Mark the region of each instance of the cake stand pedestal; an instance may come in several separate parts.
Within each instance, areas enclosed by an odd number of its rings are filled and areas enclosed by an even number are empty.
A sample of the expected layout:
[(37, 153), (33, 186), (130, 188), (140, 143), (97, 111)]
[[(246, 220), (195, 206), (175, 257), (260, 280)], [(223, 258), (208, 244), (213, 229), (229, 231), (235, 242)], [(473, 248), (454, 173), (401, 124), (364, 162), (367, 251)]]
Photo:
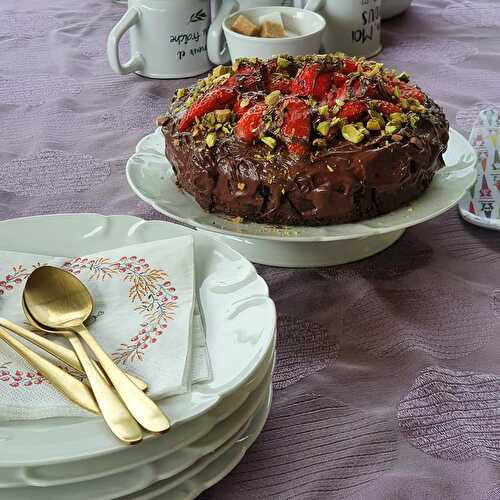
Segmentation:
[(331, 266), (349, 263), (364, 259), (385, 250), (399, 239), (406, 230), (402, 229), (396, 231), (365, 237), (343, 240), (313, 242), (281, 241), (229, 236), (218, 233), (210, 232), (210, 235), (222, 241), (254, 263), (279, 267), (302, 268)]

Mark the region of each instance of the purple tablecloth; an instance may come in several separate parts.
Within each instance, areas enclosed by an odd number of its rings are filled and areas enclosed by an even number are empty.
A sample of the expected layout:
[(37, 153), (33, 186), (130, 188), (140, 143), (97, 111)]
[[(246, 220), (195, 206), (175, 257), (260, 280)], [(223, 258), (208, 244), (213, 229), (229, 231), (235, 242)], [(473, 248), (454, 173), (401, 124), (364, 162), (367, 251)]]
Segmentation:
[[(289, 270), (259, 266), (278, 308), (278, 355), (273, 408), (264, 432), (240, 464), (226, 479), (201, 496), (207, 500), (272, 499), (500, 499), (500, 234), (463, 223), (455, 208), (436, 219), (411, 229), (391, 249), (365, 261), (331, 269)], [(133, 195), (125, 180), (124, 165), (139, 139), (154, 129), (154, 120), (179, 82), (146, 80), (136, 76), (121, 77), (112, 74), (105, 56), (105, 37), (124, 9), (108, 0), (2, 0), (0, 8), (0, 219), (61, 212), (127, 213), (147, 218), (163, 218)], [(467, 135), (478, 110), (489, 103), (500, 107), (500, 0), (417, 0), (406, 14), (384, 24), (382, 61), (406, 70), (444, 106), (452, 125)]]

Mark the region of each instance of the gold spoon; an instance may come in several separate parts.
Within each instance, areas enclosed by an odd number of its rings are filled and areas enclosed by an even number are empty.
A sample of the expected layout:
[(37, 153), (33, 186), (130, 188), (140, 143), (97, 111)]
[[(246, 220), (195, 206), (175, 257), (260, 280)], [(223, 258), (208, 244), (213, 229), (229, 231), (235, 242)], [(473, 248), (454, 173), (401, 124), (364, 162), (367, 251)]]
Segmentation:
[[(12, 331), (53, 355), (60, 360), (70, 366), (78, 372), (85, 373), (77, 357), (73, 351), (47, 339), (40, 335), (17, 326), (7, 320), (0, 318), (0, 325)], [(21, 303), (25, 315), (29, 323), (36, 329), (49, 334), (58, 334), (58, 332), (47, 328), (37, 322), (31, 315), (25, 304), (24, 295)], [(126, 374), (140, 390), (147, 390), (148, 386), (145, 382), (130, 374)], [(96, 369), (105, 380), (107, 380), (104, 374), (97, 364)]]
[[(94, 353), (99, 363), (130, 412), (141, 426), (152, 432), (159, 433), (167, 431), (170, 427), (169, 420), (159, 407), (145, 394), (133, 384), (130, 380), (115, 364), (95, 340), (83, 324), (91, 314), (93, 305), (91, 296), (85, 285), (72, 274), (55, 267), (43, 266), (34, 270), (27, 280), (24, 292), (25, 305), (36, 322), (50, 329), (66, 335), (68, 330), (75, 333), (83, 339)], [(87, 367), (83, 365), (87, 373)], [(73, 338), (72, 343), (76, 345)]]
[[(98, 372), (77, 335), (72, 330), (57, 332), (65, 336), (71, 344), (85, 372), (102, 415), (112, 432), (122, 441), (128, 444), (134, 444), (142, 441), (142, 432), (139, 426), (116, 393), (113, 389)], [(32, 317), (37, 318), (29, 306), (31, 306), (39, 313), (44, 310), (44, 304), (37, 303), (35, 299), (46, 297), (51, 306), (50, 292), (55, 284), (50, 284), (47, 288), (48, 293), (44, 294), (43, 282), (36, 280), (30, 281), (34, 273), (28, 278), (23, 294), (26, 308)], [(53, 317), (52, 309), (47, 309), (49, 318)]]
[(2, 328), (0, 328), (0, 340), (2, 340), (21, 356), (34, 368), (38, 371), (61, 393), (70, 400), (83, 408), (96, 414), (101, 414), (91, 390), (84, 384), (57, 366), (53, 364), (38, 354), (32, 351), (23, 344), (9, 334)]

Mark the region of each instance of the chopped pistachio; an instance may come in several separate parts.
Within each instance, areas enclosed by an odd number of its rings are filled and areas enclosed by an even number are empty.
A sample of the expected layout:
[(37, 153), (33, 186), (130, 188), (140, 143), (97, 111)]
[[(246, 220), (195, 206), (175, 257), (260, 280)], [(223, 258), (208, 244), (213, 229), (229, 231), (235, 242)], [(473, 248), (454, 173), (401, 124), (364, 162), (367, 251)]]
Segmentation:
[(378, 101), (376, 100), (370, 100), (369, 102), (369, 106), (370, 110), (377, 110), (378, 108)]
[(232, 66), (232, 70), (236, 72), (240, 64), (241, 60), (241, 58), (236, 58), (233, 63)]
[(195, 99), (194, 96), (190, 96), (184, 103), (185, 107), (188, 108), (193, 104)]
[(393, 141), (400, 142), (403, 138), (404, 137), (398, 134), (394, 134), (390, 136)]
[(320, 148), (326, 147), (327, 146), (327, 142), (326, 139), (322, 138), (317, 138), (313, 140), (313, 146)]
[(399, 112), (395, 112), (390, 114), (389, 117), (391, 120), (400, 121), (401, 123), (405, 123), (407, 120), (407, 118), (405, 114)]
[(326, 116), (328, 113), (329, 109), (328, 105), (323, 105), (318, 108), (318, 114), (321, 116)]
[(366, 124), (368, 130), (374, 131), (378, 131), (381, 130), (381, 125), (377, 119), (373, 119), (373, 118), (369, 120), (368, 119), (367, 126)]
[(364, 135), (353, 125), (351, 124), (347, 124), (342, 127), (342, 134), (345, 139), (352, 143), (356, 144), (360, 142), (364, 139)]
[(398, 86), (395, 86), (393, 90), (393, 95), (399, 98), (400, 96), (400, 91)]
[(397, 76), (397, 80), (398, 79), (404, 82), (409, 82), (410, 78), (410, 75), (406, 72), (402, 72)]
[(175, 146), (179, 146), (181, 141), (179, 140), (181, 139), (176, 138), (173, 142)]
[(277, 66), (280, 68), (284, 68), (288, 67), (289, 63), (289, 62), (286, 58), (282, 57), (278, 57), (276, 63), (277, 61)]
[(423, 105), (419, 105), (421, 106), (418, 106), (417, 111), (419, 113), (423, 113), (427, 110), (426, 109)]
[(256, 57), (249, 57), (248, 60), (251, 64), (256, 64), (258, 60), (257, 59)]
[(338, 114), (339, 110), (340, 112), (341, 106), (337, 105), (335, 105), (332, 110), (332, 114), (334, 115)]
[(248, 98), (244, 98), (239, 102), (239, 106), (242, 108), (246, 107), (250, 104), (250, 100)]
[(232, 133), (233, 131), (233, 126), (231, 123), (227, 122), (223, 124), (222, 129), (224, 133), (228, 135)]
[(212, 86), (216, 85), (220, 83), (224, 82), (229, 79), (230, 75), (231, 77), (230, 73), (227, 73), (213, 79), (211, 83), (212, 83)]
[(409, 120), (410, 124), (413, 129), (417, 128), (418, 123), (420, 119), (420, 118), (418, 115), (414, 114), (410, 114), (409, 116)]
[(331, 124), (329, 121), (321, 121), (316, 127), (317, 132), (324, 136), (326, 136), (330, 130)]
[(336, 99), (335, 102), (337, 106), (342, 107), (345, 103), (344, 101), (340, 99)]
[(333, 52), (333, 57), (341, 60), (345, 59), (346, 56), (345, 53), (338, 51), (334, 53)]
[(222, 65), (219, 65), (213, 69), (212, 74), (213, 76), (218, 77), (231, 72), (231, 67)]
[(192, 129), (192, 133), (191, 133), (193, 137), (195, 137), (199, 135), (201, 131), (201, 129), (197, 126), (196, 126)]
[(222, 109), (220, 110), (216, 110), (215, 113), (216, 121), (219, 123), (224, 123), (230, 120), (232, 113), (231, 109)]
[(268, 106), (272, 106), (276, 105), (279, 100), (281, 96), (281, 92), (279, 90), (275, 90), (268, 94), (265, 98), (265, 102)]
[(338, 117), (334, 117), (331, 121), (330, 123), (332, 127), (334, 127), (340, 124), (341, 120), (342, 119)]
[(259, 139), (270, 148), (273, 149), (275, 148), (277, 142), (275, 141), (277, 140), (272, 137), (268, 136), (264, 136)]
[(389, 135), (391, 135), (400, 130), (401, 126), (402, 126), (401, 122), (395, 120), (391, 120), (386, 124), (385, 128), (385, 132)]
[(383, 63), (375, 63), (369, 71), (365, 72), (365, 76), (370, 77), (372, 77), (378, 74), (383, 66)]
[(217, 123), (215, 126), (215, 130), (220, 130), (222, 128), (223, 124), (221, 123)]
[(211, 127), (215, 126), (216, 122), (217, 122), (215, 113), (213, 112), (209, 112), (204, 115), (202, 121), (203, 125), (210, 128)]
[(205, 141), (209, 148), (213, 147), (215, 145), (216, 139), (216, 134), (215, 132), (212, 132), (208, 133), (205, 139)]
[(178, 88), (176, 94), (177, 98), (182, 98), (185, 94), (186, 90), (183, 88)]
[(237, 183), (237, 186), (238, 190), (243, 191), (245, 189), (246, 185), (246, 184), (242, 182), (238, 182), (240, 183)]

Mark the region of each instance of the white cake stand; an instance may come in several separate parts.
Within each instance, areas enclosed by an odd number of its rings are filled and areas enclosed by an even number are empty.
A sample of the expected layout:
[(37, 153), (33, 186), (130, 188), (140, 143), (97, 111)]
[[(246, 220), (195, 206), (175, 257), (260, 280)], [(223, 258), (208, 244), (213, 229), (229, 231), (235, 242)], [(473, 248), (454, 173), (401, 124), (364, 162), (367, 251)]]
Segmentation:
[(128, 160), (126, 169), (128, 181), (132, 189), (139, 197), (158, 211), (178, 221), (208, 232), (221, 239), (253, 262), (282, 267), (311, 267), (336, 265), (356, 261), (373, 255), (387, 248), (401, 237), (405, 229), (436, 217), (456, 204), (476, 179), (476, 154), (466, 139), (455, 130), (450, 129), (450, 138), (445, 158), (446, 167), (437, 173), (430, 187), (419, 199), (407, 206), (382, 216), (358, 223), (315, 227), (287, 227), (253, 223), (237, 223), (225, 217), (204, 212), (191, 196), (176, 187), (174, 172), (164, 155), (164, 140), (160, 128), (137, 143), (135, 154)]

